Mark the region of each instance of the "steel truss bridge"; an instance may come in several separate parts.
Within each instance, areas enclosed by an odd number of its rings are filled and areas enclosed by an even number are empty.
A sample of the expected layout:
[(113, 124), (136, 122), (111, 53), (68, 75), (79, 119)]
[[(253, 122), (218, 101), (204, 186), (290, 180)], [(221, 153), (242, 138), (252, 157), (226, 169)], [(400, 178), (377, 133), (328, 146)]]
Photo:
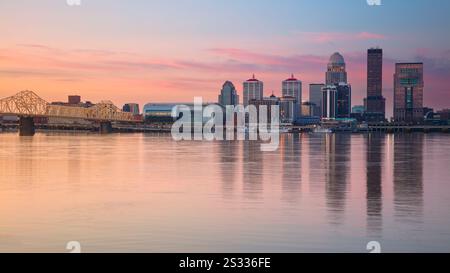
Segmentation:
[(15, 95), (0, 100), (0, 114), (5, 115), (13, 115), (31, 117), (47, 117), (70, 118), (82, 119), (98, 121), (113, 121), (136, 122), (132, 113), (123, 112), (110, 101), (103, 101), (91, 107), (79, 107), (55, 105), (50, 104), (41, 98), (32, 91), (22, 91)]
[[(32, 118), (37, 117), (50, 117), (76, 119), (82, 119), (109, 124), (109, 128), (111, 122), (140, 122), (136, 120), (132, 113), (123, 112), (110, 101), (103, 101), (91, 107), (83, 107), (56, 105), (48, 103), (32, 91), (22, 91), (13, 96), (2, 99), (0, 99), (0, 115), (13, 115), (21, 117), (21, 125), (20, 127), (21, 135), (34, 135), (34, 125)], [(31, 132), (26, 132), (27, 130), (31, 130)], [(22, 127), (22, 119), (24, 124)], [(33, 128), (26, 128), (32, 126)]]

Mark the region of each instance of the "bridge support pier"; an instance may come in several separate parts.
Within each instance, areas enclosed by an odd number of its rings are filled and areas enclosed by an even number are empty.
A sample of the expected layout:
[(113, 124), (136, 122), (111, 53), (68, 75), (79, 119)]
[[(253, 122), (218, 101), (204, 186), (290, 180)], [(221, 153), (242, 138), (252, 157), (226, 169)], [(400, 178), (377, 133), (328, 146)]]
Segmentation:
[(100, 126), (99, 131), (100, 129), (100, 134), (109, 134), (113, 132), (112, 125), (112, 123), (110, 122), (100, 122)]
[(20, 117), (19, 124), (19, 135), (22, 136), (34, 136), (35, 132), (35, 126), (33, 117)]

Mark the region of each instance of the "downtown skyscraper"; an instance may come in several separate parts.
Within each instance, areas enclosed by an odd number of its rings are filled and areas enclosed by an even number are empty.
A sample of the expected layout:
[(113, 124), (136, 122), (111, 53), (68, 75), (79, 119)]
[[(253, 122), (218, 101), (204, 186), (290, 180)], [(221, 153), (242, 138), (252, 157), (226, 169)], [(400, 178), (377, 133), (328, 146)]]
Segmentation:
[(333, 85), (341, 83), (347, 83), (347, 78), (346, 65), (345, 61), (343, 57), (340, 53), (336, 52), (330, 57), (329, 62), (327, 66), (326, 79), (326, 85)]
[(351, 101), (352, 92), (351, 85), (346, 83), (340, 83), (335, 85), (336, 87), (336, 118), (342, 119), (346, 119), (350, 118), (351, 114)]
[(337, 98), (337, 89), (335, 85), (327, 85), (322, 88), (322, 118), (325, 119), (331, 120), (336, 118)]
[(347, 80), (346, 64), (344, 58), (340, 53), (336, 52), (331, 56), (327, 66), (326, 79), (326, 85), (322, 89), (322, 117), (326, 119), (333, 119), (337, 118), (342, 119), (350, 118), (351, 110), (351, 86)]
[(221, 105), (226, 106), (231, 105), (235, 106), (239, 104), (239, 97), (236, 89), (232, 82), (228, 81), (227, 81), (223, 84), (222, 89), (220, 94), (218, 97), (218, 103)]
[(326, 85), (322, 84), (310, 84), (309, 89), (309, 101), (315, 105), (314, 116), (322, 117), (322, 98), (323, 94), (322, 93), (322, 88)]
[(424, 84), (423, 69), (423, 63), (397, 63), (395, 67), (394, 82), (394, 119), (396, 122), (415, 123), (423, 121), (424, 117), (423, 108)]
[(294, 75), (282, 82), (282, 96), (285, 97), (293, 97), (298, 101), (296, 102), (300, 105), (302, 101), (302, 82), (294, 77)]
[(246, 106), (248, 105), (250, 100), (262, 100), (263, 98), (263, 86), (264, 88), (263, 82), (255, 78), (254, 74), (253, 77), (243, 83), (243, 93), (244, 99), (243, 103), (245, 107)]
[(296, 78), (295, 78), (293, 74), (290, 78), (282, 82), (282, 99), (294, 98), (293, 99), (295, 100), (291, 100), (293, 104), (293, 112), (295, 117), (300, 115), (301, 111), (302, 97), (302, 82)]
[(382, 78), (383, 74), (383, 50), (379, 48), (372, 48), (368, 49), (367, 56), (367, 96), (364, 100), (365, 113), (364, 116), (367, 121), (379, 122), (385, 120), (385, 107), (386, 101), (382, 94), (382, 88), (383, 82)]

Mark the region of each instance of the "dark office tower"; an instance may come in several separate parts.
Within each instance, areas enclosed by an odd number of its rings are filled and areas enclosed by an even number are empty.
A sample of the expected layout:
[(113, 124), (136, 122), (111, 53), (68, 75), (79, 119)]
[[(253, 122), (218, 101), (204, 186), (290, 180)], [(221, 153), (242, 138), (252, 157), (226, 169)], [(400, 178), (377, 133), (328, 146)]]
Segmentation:
[(383, 55), (383, 50), (378, 48), (368, 49), (367, 62), (367, 97), (377, 97), (382, 96), (382, 77)]
[(340, 53), (336, 52), (330, 58), (329, 62), (327, 66), (326, 79), (326, 85), (332, 85), (342, 83), (347, 83), (347, 77), (346, 66), (345, 61), (343, 57)]
[(424, 117), (423, 108), (423, 95), (424, 91), (423, 68), (423, 63), (397, 63), (395, 68), (394, 81), (394, 119), (396, 122), (415, 123), (423, 121)]
[(350, 118), (351, 112), (351, 86), (350, 84), (340, 83), (341, 84), (336, 84), (337, 95), (336, 96), (336, 117), (339, 118)]
[(364, 101), (365, 109), (365, 117), (367, 121), (379, 122), (385, 120), (385, 99), (382, 95), (382, 84), (383, 62), (383, 50), (379, 48), (372, 48), (368, 49), (367, 62), (367, 97)]
[(326, 85), (322, 84), (310, 84), (309, 91), (309, 101), (314, 104), (315, 104), (314, 114), (312, 115), (320, 117), (322, 116), (322, 98), (323, 94), (322, 93), (322, 88)]

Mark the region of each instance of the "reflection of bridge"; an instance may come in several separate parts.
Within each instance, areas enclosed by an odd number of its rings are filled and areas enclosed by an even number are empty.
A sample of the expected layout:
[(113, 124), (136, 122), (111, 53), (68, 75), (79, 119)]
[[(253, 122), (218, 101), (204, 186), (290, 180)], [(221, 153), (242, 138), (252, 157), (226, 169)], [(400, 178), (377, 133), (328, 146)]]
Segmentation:
[(50, 117), (65, 118), (82, 119), (100, 122), (100, 129), (102, 133), (106, 133), (112, 130), (111, 122), (115, 121), (124, 122), (137, 122), (132, 113), (123, 112), (109, 101), (104, 101), (91, 107), (86, 107), (66, 106), (49, 104), (31, 91), (23, 91), (15, 95), (0, 100), (0, 115), (14, 115), (20, 117), (19, 130), (21, 135), (26, 135), (30, 136), (34, 135), (34, 117)]

